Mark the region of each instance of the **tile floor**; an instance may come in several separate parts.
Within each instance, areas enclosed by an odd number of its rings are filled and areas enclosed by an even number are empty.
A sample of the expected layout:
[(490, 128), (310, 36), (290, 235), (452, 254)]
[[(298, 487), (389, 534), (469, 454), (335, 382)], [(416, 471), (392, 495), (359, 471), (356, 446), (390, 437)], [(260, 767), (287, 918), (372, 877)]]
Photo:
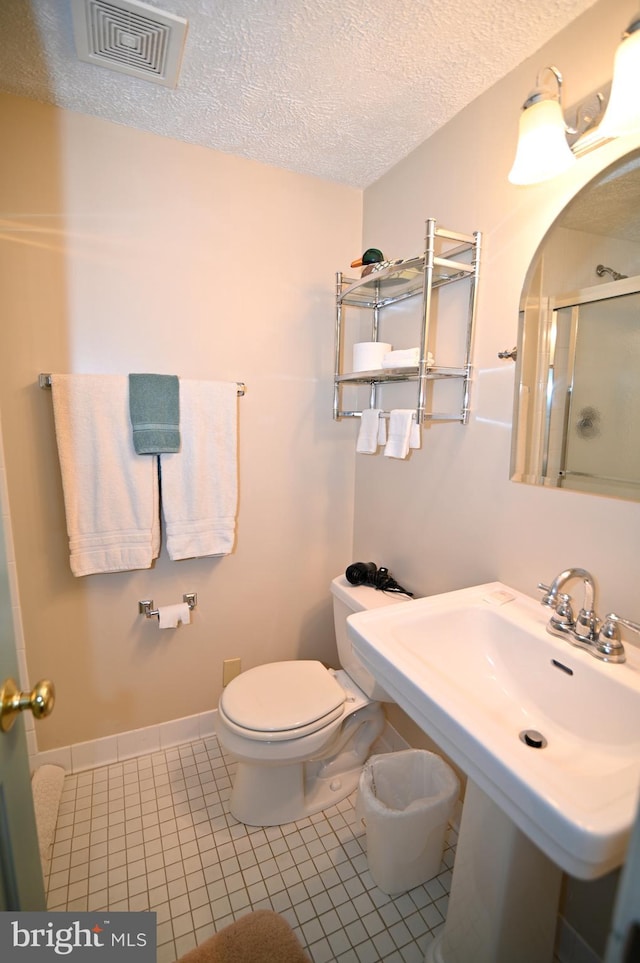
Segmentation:
[(377, 889), (367, 869), (365, 832), (355, 817), (353, 797), (311, 818), (274, 828), (251, 828), (237, 822), (227, 809), (233, 764), (213, 737), (65, 778), (47, 883), (48, 907), (52, 910), (151, 910), (157, 913), (158, 963), (170, 963), (249, 910), (268, 907), (279, 912), (289, 921), (314, 963), (376, 963), (422, 963), (426, 948), (444, 923), (455, 850), (455, 833), (449, 830), (440, 874), (429, 882), (393, 899)]

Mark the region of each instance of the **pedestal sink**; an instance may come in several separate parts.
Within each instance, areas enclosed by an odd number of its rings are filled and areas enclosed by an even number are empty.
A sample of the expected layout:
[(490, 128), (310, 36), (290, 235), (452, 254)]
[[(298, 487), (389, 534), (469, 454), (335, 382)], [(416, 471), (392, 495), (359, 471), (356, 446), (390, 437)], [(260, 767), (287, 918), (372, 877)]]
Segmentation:
[(392, 697), (468, 776), (468, 781), (447, 920), (442, 937), (431, 950), (429, 959), (450, 963), (551, 963), (561, 870), (585, 880), (597, 877), (622, 864), (636, 811), (640, 781), (640, 653), (630, 645), (626, 664), (607, 664), (545, 632), (548, 612), (536, 601), (498, 581), (349, 616), (348, 631), (357, 654)]

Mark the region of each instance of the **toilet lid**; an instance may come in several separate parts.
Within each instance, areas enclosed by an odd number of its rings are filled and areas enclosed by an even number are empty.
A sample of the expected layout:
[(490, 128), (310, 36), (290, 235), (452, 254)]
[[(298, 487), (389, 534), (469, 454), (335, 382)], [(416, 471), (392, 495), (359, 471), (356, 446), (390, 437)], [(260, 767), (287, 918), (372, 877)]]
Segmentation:
[(223, 691), (220, 703), (224, 713), (231, 722), (245, 729), (267, 733), (281, 733), (304, 729), (307, 733), (312, 732), (326, 724), (328, 715), (334, 718), (341, 710), (345, 700), (345, 692), (332, 675), (319, 661), (289, 661), (261, 665), (242, 673), (231, 681)]

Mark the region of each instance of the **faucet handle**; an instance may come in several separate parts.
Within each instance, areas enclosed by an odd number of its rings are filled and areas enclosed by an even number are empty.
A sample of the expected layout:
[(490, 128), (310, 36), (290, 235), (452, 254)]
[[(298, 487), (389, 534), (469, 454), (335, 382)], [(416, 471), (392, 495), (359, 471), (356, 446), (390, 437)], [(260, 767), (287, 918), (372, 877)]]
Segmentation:
[(635, 631), (640, 633), (640, 624), (619, 616), (613, 612), (605, 616), (596, 641), (594, 645), (597, 651), (604, 660), (617, 663), (625, 662), (626, 658), (619, 627), (620, 623)]
[(554, 605), (555, 601), (555, 594), (552, 590), (552, 587), (543, 583), (538, 583), (537, 589), (543, 592), (544, 594), (541, 600), (541, 604), (549, 606)]
[(610, 613), (605, 618), (605, 624), (609, 622), (616, 624), (621, 624), (640, 634), (640, 624), (633, 621), (617, 615), (614, 613)]

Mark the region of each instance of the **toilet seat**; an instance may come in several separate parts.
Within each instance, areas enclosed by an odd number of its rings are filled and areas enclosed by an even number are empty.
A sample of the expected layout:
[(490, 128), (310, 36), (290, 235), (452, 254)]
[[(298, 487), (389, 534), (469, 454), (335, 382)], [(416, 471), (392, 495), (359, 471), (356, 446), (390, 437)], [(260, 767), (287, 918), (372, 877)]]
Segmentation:
[(237, 734), (254, 740), (271, 742), (295, 739), (317, 732), (329, 725), (343, 714), (346, 693), (333, 676), (320, 662), (309, 660), (269, 663), (251, 669), (238, 676), (224, 689), (219, 706), (228, 727)]

